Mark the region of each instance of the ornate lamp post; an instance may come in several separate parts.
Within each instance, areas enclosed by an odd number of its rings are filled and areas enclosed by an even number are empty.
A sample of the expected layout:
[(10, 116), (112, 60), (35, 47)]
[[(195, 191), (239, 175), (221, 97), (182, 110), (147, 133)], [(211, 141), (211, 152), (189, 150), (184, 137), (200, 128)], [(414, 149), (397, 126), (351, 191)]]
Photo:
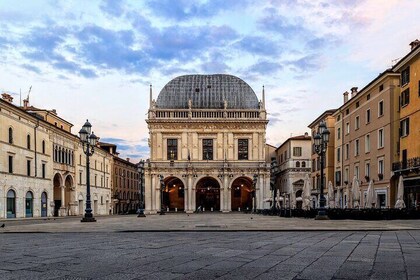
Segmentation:
[(165, 185), (163, 178), (164, 178), (163, 175), (159, 175), (160, 181), (161, 200), (161, 206), (160, 215), (165, 215), (164, 203), (164, 199), (163, 194), (166, 186)]
[(81, 221), (82, 222), (96, 222), (96, 220), (93, 216), (91, 206), (90, 183), (90, 162), (89, 158), (94, 154), (94, 147), (96, 146), (98, 139), (94, 133), (90, 131), (92, 126), (87, 120), (79, 132), (80, 140), (81, 138), (83, 152), (86, 154), (86, 185), (87, 189), (86, 198), (86, 205), (85, 214)]
[(329, 130), (327, 128), (325, 121), (321, 121), (318, 127), (318, 131), (314, 138), (314, 148), (320, 159), (320, 170), (321, 168), (320, 175), (321, 179), (320, 194), (320, 205), (319, 209), (318, 214), (315, 219), (318, 220), (325, 220), (330, 218), (326, 215), (325, 206), (326, 200), (324, 196), (323, 190), (324, 186), (324, 161), (330, 134)]
[(256, 213), (256, 186), (258, 178), (258, 175), (256, 174), (253, 175), (252, 193), (252, 198), (253, 208), (252, 212), (255, 213)]
[(136, 217), (146, 217), (146, 215), (144, 213), (144, 183), (143, 185), (144, 179), (144, 160), (141, 160), (138, 165), (140, 177), (139, 179), (140, 179), (139, 197), (140, 203), (139, 202), (138, 216)]

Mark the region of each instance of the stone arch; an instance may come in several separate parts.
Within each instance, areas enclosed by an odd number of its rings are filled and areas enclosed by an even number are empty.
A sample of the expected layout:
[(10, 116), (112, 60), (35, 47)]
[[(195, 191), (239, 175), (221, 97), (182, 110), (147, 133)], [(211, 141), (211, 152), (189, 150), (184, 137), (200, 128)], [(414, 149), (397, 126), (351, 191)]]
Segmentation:
[(59, 210), (63, 205), (62, 204), (62, 200), (63, 200), (61, 187), (64, 185), (64, 181), (63, 177), (61, 173), (58, 172), (54, 174), (53, 181), (53, 191), (54, 209), (53, 216), (59, 216)]
[(74, 215), (75, 209), (74, 210), (72, 206), (75, 206), (75, 194), (74, 179), (72, 175), (71, 174), (67, 174), (65, 177), (64, 185), (65, 187), (65, 204), (67, 205), (64, 205), (67, 209), (68, 214), (70, 215)]
[(253, 182), (252, 179), (246, 176), (237, 176), (231, 183), (231, 207), (232, 211), (242, 211), (246, 210), (248, 211), (252, 210), (253, 204), (253, 190), (252, 186)]
[(169, 176), (164, 179), (165, 187), (163, 194), (163, 203), (165, 210), (167, 207), (171, 211), (179, 210), (184, 212), (185, 200), (185, 184), (183, 180), (179, 177), (175, 176)]
[(7, 198), (6, 206), (7, 218), (16, 218), (17, 210), (16, 203), (17, 205), (17, 191), (15, 188), (11, 187), (7, 190), (6, 195), (6, 200)]
[[(199, 181), (204, 178), (211, 178), (217, 181), (218, 182), (220, 187), (222, 188), (223, 184), (223, 183), (217, 176), (207, 175), (198, 175), (200, 176), (194, 178), (196, 179), (193, 182), (193, 186), (196, 186)], [(195, 189), (195, 188), (196, 187), (192, 188)]]
[(202, 207), (200, 208), (208, 211), (216, 211), (220, 210), (220, 205), (221, 187), (222, 185), (219, 179), (212, 176), (202, 176), (197, 179), (195, 184), (196, 200), (196, 208)]

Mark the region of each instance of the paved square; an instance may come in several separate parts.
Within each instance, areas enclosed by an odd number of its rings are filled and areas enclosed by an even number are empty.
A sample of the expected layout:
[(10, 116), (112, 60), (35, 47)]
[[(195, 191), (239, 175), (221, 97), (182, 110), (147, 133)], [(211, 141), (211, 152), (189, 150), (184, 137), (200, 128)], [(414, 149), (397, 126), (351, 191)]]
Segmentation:
[(16, 233), (0, 234), (0, 279), (358, 279), (420, 279), (420, 231), (366, 231), (362, 232), (340, 231), (303, 231), (265, 232), (261, 231), (245, 232), (216, 232), (199, 231), (195, 232), (118, 232)]

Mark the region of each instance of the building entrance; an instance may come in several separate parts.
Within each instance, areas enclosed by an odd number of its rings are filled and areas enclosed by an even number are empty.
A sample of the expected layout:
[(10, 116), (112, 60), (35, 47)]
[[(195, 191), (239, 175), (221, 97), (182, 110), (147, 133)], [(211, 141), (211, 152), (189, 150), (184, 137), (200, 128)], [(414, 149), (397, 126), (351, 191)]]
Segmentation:
[(184, 195), (185, 197), (184, 189), (184, 185), (180, 179), (175, 177), (170, 177), (166, 179), (165, 180), (165, 188), (163, 192), (163, 203), (165, 210), (169, 208), (169, 211), (184, 211)]
[(204, 211), (220, 211), (220, 186), (216, 179), (209, 177), (204, 178), (200, 179), (196, 186), (196, 209), (200, 208)]
[(231, 203), (232, 207), (232, 211), (248, 211), (252, 210), (253, 205), (252, 204), (252, 180), (246, 177), (242, 177), (238, 178), (233, 181), (231, 191), (232, 191), (231, 196), (232, 200)]

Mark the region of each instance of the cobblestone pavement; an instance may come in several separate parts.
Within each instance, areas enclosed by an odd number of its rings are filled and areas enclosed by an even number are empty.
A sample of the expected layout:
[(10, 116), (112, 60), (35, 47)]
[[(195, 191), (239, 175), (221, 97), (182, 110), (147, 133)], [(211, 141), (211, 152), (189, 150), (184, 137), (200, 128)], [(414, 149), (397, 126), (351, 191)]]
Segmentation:
[(211, 213), (195, 214), (180, 214), (154, 215), (149, 215), (145, 218), (137, 218), (136, 215), (110, 216), (97, 217), (97, 223), (80, 223), (81, 217), (73, 217), (41, 219), (33, 219), (1, 220), (0, 224), (5, 223), (5, 228), (0, 228), (0, 234), (4, 232), (48, 232), (52, 233), (65, 232), (97, 232), (146, 231), (261, 231), (294, 231), (301, 230), (305, 231), (312, 230), (339, 230), (343, 231), (350, 230), (368, 230), (372, 231), (377, 230), (420, 230), (420, 222), (417, 220), (388, 220), (372, 221), (350, 220), (339, 220), (317, 221), (313, 219), (295, 218), (283, 218), (276, 216), (268, 216), (249, 214), (234, 213), (226, 214)]
[(20, 233), (0, 234), (0, 279), (217, 279), (400, 279), (420, 279), (420, 231), (338, 231), (256, 232), (136, 232), (42, 233)]

